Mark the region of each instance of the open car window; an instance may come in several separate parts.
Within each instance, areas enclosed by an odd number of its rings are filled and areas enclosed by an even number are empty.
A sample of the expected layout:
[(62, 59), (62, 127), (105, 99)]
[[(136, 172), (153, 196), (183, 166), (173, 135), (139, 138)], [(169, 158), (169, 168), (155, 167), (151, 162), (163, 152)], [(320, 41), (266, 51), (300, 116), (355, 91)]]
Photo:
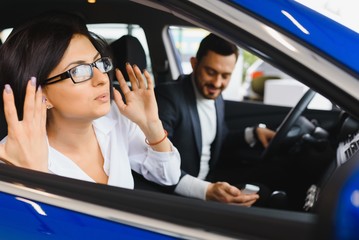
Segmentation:
[[(257, 56), (239, 47), (240, 54), (238, 59), (229, 84), (223, 93), (224, 99), (234, 101), (254, 101), (269, 105), (293, 107), (309, 88), (269, 63), (261, 59)], [(173, 68), (178, 68), (179, 74), (188, 74), (192, 72), (190, 61), (191, 57), (195, 56), (197, 50), (200, 42), (209, 32), (201, 28), (177, 26), (169, 26), (168, 31), (169, 39), (172, 46), (167, 48), (167, 51), (174, 51), (170, 54), (176, 57), (168, 59)], [(309, 106), (310, 109), (330, 110), (334, 107), (331, 102), (320, 94), (316, 94), (314, 101)], [(175, 74), (174, 79), (177, 79), (178, 74)]]

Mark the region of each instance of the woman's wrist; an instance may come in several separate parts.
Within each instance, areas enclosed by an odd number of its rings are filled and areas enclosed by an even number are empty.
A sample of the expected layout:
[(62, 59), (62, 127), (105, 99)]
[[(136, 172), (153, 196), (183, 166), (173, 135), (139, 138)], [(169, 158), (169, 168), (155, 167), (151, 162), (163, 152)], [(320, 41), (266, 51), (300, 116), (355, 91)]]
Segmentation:
[(258, 135), (258, 128), (266, 128), (266, 124), (260, 123), (254, 127), (253, 130), (253, 134), (255, 138), (256, 142), (260, 141)]
[(148, 146), (153, 146), (157, 145), (161, 143), (167, 138), (168, 134), (166, 130), (164, 130), (164, 137), (158, 141), (154, 142), (149, 142), (147, 138), (145, 140), (146, 144), (150, 145)]
[(153, 150), (161, 152), (168, 152), (172, 151), (171, 143), (170, 142), (167, 137), (167, 132), (163, 127), (162, 123), (159, 119), (158, 121), (148, 124), (144, 127), (140, 127), (142, 131), (143, 131), (145, 135), (145, 139), (144, 140), (147, 145), (150, 146)]
[(145, 135), (146, 139), (146, 142), (150, 143), (154, 143), (159, 141), (164, 138), (163, 137), (165, 132), (165, 129), (164, 129), (161, 121), (159, 120), (158, 120), (151, 123), (145, 124), (142, 126), (140, 126), (141, 129)]

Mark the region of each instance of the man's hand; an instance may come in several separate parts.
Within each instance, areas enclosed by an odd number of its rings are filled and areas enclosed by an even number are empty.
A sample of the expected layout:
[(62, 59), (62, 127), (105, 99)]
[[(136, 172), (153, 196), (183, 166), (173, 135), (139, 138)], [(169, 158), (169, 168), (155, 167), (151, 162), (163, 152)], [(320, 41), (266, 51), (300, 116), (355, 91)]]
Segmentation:
[(276, 132), (273, 131), (267, 128), (265, 128), (257, 127), (255, 131), (256, 131), (256, 134), (259, 140), (265, 148), (268, 147), (269, 143), (273, 137), (274, 137)]
[(257, 194), (244, 194), (237, 188), (233, 186), (226, 182), (217, 182), (215, 183), (211, 183), (208, 187), (206, 194), (206, 200), (218, 201), (219, 202), (236, 204), (249, 207), (254, 204), (259, 197), (259, 195)]

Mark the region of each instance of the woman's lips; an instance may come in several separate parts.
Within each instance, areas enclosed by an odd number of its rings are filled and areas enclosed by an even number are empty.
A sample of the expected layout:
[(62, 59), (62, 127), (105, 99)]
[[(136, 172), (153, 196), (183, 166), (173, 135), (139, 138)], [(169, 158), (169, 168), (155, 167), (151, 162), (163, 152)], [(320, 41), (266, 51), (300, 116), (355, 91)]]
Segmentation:
[(108, 102), (109, 100), (109, 93), (104, 93), (100, 95), (95, 98), (95, 100), (103, 102)]

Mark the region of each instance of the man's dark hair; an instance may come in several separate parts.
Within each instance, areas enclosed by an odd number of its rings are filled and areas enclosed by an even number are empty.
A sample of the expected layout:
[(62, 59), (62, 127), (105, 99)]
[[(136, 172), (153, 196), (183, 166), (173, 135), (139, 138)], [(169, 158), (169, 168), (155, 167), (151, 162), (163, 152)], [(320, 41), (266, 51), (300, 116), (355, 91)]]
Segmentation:
[(199, 61), (209, 52), (207, 51), (212, 51), (216, 53), (224, 56), (228, 56), (232, 54), (235, 54), (237, 60), (239, 53), (237, 46), (218, 36), (212, 33), (211, 33), (205, 37), (201, 42), (198, 50), (196, 56), (197, 60)]

